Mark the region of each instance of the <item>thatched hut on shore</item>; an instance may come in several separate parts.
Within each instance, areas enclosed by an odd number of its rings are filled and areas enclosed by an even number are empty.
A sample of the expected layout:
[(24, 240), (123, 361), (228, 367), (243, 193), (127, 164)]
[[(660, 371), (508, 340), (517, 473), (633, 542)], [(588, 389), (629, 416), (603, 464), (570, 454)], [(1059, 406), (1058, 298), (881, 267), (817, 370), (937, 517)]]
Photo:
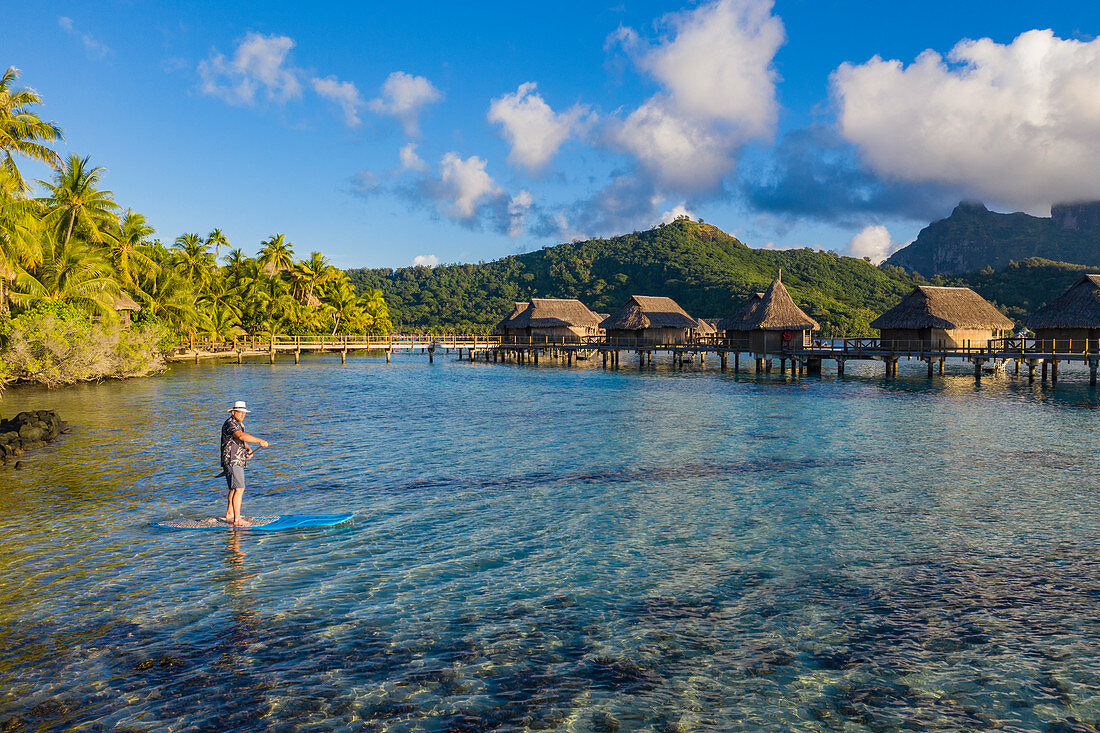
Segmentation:
[(114, 302), (113, 306), (118, 315), (121, 324), (125, 327), (130, 327), (132, 319), (131, 316), (132, 312), (141, 311), (140, 306), (128, 294), (120, 291), (118, 295), (114, 298)]
[(1023, 324), (1034, 332), (1036, 338), (1043, 342), (1040, 350), (1083, 352), (1087, 349), (1094, 351), (1100, 348), (1100, 275), (1086, 274), (1063, 294), (1024, 319)]
[(617, 311), (600, 324), (610, 341), (652, 344), (682, 344), (690, 340), (699, 327), (699, 323), (671, 298), (659, 296), (644, 296), (634, 295)]
[(598, 335), (600, 318), (577, 299), (551, 299), (533, 298), (527, 306), (512, 318), (508, 326), (511, 335), (521, 339), (529, 339), (535, 342), (548, 342), (574, 341), (584, 337), (593, 337)]
[(719, 322), (718, 329), (728, 340), (757, 354), (778, 354), (785, 350), (806, 345), (811, 341), (812, 331), (820, 329), (820, 325), (796, 304), (783, 284), (781, 271), (765, 292), (754, 294), (743, 306), (728, 317)]
[(920, 285), (916, 287), (895, 306), (870, 323), (871, 327), (879, 330), (882, 344), (902, 348), (959, 348), (971, 345), (984, 346), (987, 340), (1000, 337), (1013, 328), (1013, 322), (977, 293), (969, 288)]

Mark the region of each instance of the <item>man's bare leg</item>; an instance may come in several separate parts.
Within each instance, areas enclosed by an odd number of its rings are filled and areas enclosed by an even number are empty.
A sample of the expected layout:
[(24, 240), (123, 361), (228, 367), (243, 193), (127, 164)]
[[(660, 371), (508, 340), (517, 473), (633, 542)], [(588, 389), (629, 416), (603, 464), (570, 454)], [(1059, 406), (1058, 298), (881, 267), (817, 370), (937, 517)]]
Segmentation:
[(230, 503), (229, 520), (234, 526), (249, 526), (243, 515), (241, 507), (243, 498), (244, 489), (235, 489), (230, 492), (229, 503)]

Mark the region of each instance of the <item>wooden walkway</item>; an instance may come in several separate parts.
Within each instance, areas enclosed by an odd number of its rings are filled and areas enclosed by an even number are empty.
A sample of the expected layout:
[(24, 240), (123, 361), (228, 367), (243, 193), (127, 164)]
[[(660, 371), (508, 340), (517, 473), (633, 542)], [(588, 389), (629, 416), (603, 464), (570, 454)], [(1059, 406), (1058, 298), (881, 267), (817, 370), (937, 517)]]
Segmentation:
[(1049, 377), (1057, 384), (1059, 363), (1079, 363), (1089, 366), (1091, 384), (1096, 386), (1100, 357), (1100, 340), (1079, 341), (1043, 341), (1027, 338), (1006, 338), (955, 346), (932, 346), (922, 342), (901, 342), (870, 338), (817, 338), (770, 353), (752, 350), (747, 340), (732, 340), (714, 336), (698, 338), (687, 343), (663, 343), (638, 339), (575, 338), (569, 339), (521, 339), (469, 334), (434, 335), (424, 334), (393, 334), (383, 337), (353, 336), (279, 336), (230, 344), (193, 343), (176, 349), (168, 358), (174, 362), (226, 359), (241, 361), (246, 357), (265, 357), (274, 364), (277, 356), (291, 356), (297, 364), (302, 353), (340, 353), (344, 364), (349, 353), (370, 351), (383, 353), (388, 363), (393, 353), (422, 354), (433, 363), (436, 353), (455, 354), (461, 359), (539, 364), (541, 360), (556, 360), (565, 364), (600, 358), (603, 367), (619, 368), (622, 353), (634, 354), (640, 367), (653, 364), (654, 355), (665, 355), (675, 367), (691, 363), (705, 364), (707, 358), (716, 358), (723, 370), (731, 366), (738, 371), (743, 357), (754, 364), (757, 371), (770, 372), (776, 364), (781, 374), (789, 371), (794, 375), (820, 373), (823, 361), (834, 361), (839, 375), (844, 375), (847, 361), (882, 361), (888, 376), (896, 376), (900, 359), (915, 359), (927, 362), (928, 376), (943, 372), (945, 360), (961, 360), (973, 364), (975, 379), (980, 380), (985, 371), (1002, 370), (1013, 364), (1016, 375), (1025, 366), (1029, 380), (1035, 380), (1035, 369), (1040, 369), (1042, 381)]

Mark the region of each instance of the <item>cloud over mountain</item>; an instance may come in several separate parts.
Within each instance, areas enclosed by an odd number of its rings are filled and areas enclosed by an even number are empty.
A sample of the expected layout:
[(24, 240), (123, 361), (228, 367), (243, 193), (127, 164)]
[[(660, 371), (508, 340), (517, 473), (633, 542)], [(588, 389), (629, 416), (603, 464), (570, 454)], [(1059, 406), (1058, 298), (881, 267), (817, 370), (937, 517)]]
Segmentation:
[(988, 39), (960, 41), (945, 57), (929, 49), (908, 66), (876, 56), (864, 64), (842, 64), (830, 78), (838, 110), (840, 134), (856, 145), (869, 164), (879, 175), (910, 181), (933, 181), (961, 186), (973, 195), (1037, 213), (1045, 213), (1052, 201), (1100, 198), (1100, 178), (1094, 173), (1100, 166), (1100, 39), (1085, 42), (1057, 38), (1051, 30), (1031, 30), (1005, 45)]

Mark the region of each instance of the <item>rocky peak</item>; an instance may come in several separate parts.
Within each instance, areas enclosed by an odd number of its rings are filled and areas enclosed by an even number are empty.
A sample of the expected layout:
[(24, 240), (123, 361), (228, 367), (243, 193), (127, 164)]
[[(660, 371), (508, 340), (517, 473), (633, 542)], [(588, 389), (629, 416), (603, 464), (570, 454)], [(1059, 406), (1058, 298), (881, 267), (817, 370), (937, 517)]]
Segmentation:
[(1100, 201), (1093, 201), (1089, 202), (1081, 202), (1061, 203), (1053, 205), (1051, 211), (1051, 217), (1055, 226), (1060, 229), (1069, 230), (1076, 230), (1100, 228)]

